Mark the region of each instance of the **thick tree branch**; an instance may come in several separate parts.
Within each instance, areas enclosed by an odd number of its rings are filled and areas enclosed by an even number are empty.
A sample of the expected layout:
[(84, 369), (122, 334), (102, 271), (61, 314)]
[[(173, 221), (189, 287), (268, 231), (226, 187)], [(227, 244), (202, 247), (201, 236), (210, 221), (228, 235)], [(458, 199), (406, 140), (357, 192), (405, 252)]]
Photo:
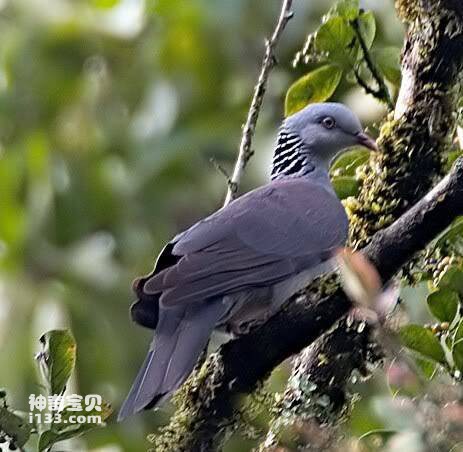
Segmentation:
[(372, 158), (365, 172), (358, 201), (350, 210), (351, 215), (350, 242), (353, 247), (363, 247), (374, 233), (390, 224), (429, 190), (436, 178), (442, 174), (442, 156), (451, 140), (455, 125), (456, 95), (455, 87), (460, 81), (460, 75), (463, 64), (463, 17), (458, 14), (451, 0), (438, 0), (430, 2), (426, 0), (401, 0), (396, 2), (399, 14), (408, 25), (403, 51), (402, 66), (402, 80), (393, 120), (384, 123), (379, 140), (381, 151)]
[(458, 216), (463, 215), (463, 159), (458, 159), (451, 172), (440, 181), (427, 195), (389, 227), (375, 234), (370, 242), (362, 251), (377, 268), (382, 280), (386, 282), (418, 251), (423, 249), (428, 243), (448, 226)]
[[(184, 386), (178, 397), (179, 407), (171, 422), (155, 440), (156, 450), (181, 451), (216, 450), (233, 423), (236, 412), (235, 404), (237, 396), (251, 392), (264, 380), (275, 367), (285, 359), (309, 345), (350, 310), (351, 303), (336, 283), (333, 294), (320, 299), (318, 294), (308, 293), (293, 297), (282, 310), (262, 326), (239, 338), (223, 345)], [(388, 279), (417, 252), (449, 225), (456, 216), (463, 214), (463, 160), (459, 160), (449, 175), (425, 197), (388, 228), (378, 233), (363, 251), (369, 259), (373, 261), (384, 280)]]
[[(407, 25), (402, 64), (402, 83), (393, 119), (383, 125), (380, 138), (381, 151), (372, 158), (364, 173), (361, 191), (356, 200), (347, 204), (351, 220), (350, 245), (356, 248), (362, 247), (374, 237), (371, 247), (376, 247), (383, 236), (374, 234), (393, 222), (411, 205), (421, 198), (442, 171), (443, 155), (452, 137), (455, 124), (456, 96), (463, 60), (463, 8), (460, 2), (449, 0), (395, 0), (399, 15)], [(377, 362), (379, 354), (368, 328), (358, 330), (360, 324), (356, 323), (346, 329), (346, 321), (341, 321), (336, 328), (322, 337), (297, 359), (292, 375), (293, 387), (300, 381), (300, 388), (309, 383), (318, 388), (305, 399), (303, 393), (289, 389), (285, 393), (285, 406), (303, 405), (306, 417), (311, 410), (321, 420), (328, 420), (334, 425), (349, 405), (347, 388), (349, 377), (354, 370), (366, 369), (366, 360), (371, 364)], [(395, 271), (397, 254), (392, 255), (379, 257), (381, 262), (392, 262), (392, 268), (382, 267), (383, 277), (387, 278)], [(328, 394), (330, 402), (323, 411), (309, 401)], [(407, 244), (412, 247), (419, 246), (414, 242), (422, 236), (412, 233)], [(376, 249), (381, 251), (393, 249), (381, 244)], [(376, 262), (375, 251), (371, 249), (372, 256)], [(369, 356), (372, 348), (377, 351)], [(340, 366), (331, 365), (335, 360)], [(324, 357), (323, 363), (318, 359)]]
[(270, 39), (266, 41), (266, 51), (262, 62), (261, 71), (254, 92), (247, 119), (244, 125), (238, 155), (231, 178), (228, 182), (228, 189), (224, 205), (226, 205), (235, 198), (238, 191), (242, 176), (249, 160), (253, 152), (251, 147), (256, 125), (266, 90), (267, 83), (270, 72), (276, 62), (274, 50), (287, 23), (294, 16), (291, 10), (292, 4), (292, 0), (283, 0), (279, 17), (273, 33)]

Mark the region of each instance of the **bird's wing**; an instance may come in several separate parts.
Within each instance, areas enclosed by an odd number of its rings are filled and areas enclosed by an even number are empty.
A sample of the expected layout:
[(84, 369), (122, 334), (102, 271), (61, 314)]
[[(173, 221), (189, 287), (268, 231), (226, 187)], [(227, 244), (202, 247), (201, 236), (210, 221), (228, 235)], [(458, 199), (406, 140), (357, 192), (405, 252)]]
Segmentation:
[(272, 285), (302, 270), (317, 264), (329, 257), (334, 249), (344, 244), (347, 234), (347, 219), (343, 208), (334, 193), (321, 184), (294, 179), (286, 181), (275, 182), (251, 192), (175, 237), (171, 244), (171, 255), (181, 258), (172, 260), (174, 264), (160, 271), (156, 271), (146, 280), (143, 289), (147, 294), (161, 293), (161, 304), (167, 307), (235, 292), (251, 287)]

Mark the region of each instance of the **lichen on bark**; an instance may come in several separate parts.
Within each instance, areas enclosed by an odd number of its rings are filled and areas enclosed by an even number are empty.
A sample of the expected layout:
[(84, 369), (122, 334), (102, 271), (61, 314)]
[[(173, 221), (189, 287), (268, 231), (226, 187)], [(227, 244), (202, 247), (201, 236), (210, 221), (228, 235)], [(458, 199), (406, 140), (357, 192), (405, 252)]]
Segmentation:
[(443, 157), (451, 142), (455, 128), (455, 110), (457, 90), (462, 54), (462, 19), (452, 7), (454, 3), (445, 0), (429, 1), (397, 0), (396, 7), (399, 15), (408, 27), (403, 51), (402, 68), (403, 78), (394, 116), (383, 124), (379, 138), (380, 152), (374, 155), (364, 170), (361, 192), (356, 199), (347, 203), (351, 219), (350, 244), (356, 248), (363, 246), (375, 232), (390, 224), (429, 190), (436, 178), (443, 173)]
[[(381, 150), (373, 156), (360, 174), (362, 181), (362, 187), (358, 196), (354, 199), (348, 199), (345, 204), (350, 220), (350, 230), (349, 245), (356, 249), (366, 245), (373, 234), (389, 225), (428, 191), (431, 187), (437, 176), (442, 175), (443, 161), (442, 156), (446, 145), (440, 136), (430, 134), (428, 125), (426, 109), (417, 108), (413, 113), (413, 118), (406, 114), (399, 119), (392, 119), (383, 124), (378, 142)], [(452, 127), (451, 111), (439, 120), (439, 125)]]
[[(452, 0), (397, 0), (396, 6), (399, 17), (407, 24), (407, 30), (402, 59), (403, 80), (394, 114), (389, 116), (382, 125), (378, 142), (380, 151), (372, 155), (360, 174), (362, 184), (358, 197), (345, 200), (345, 205), (350, 221), (349, 245), (357, 249), (364, 247), (375, 233), (391, 224), (403, 213), (425, 195), (444, 171), (444, 157), (452, 140), (455, 128), (457, 97), (463, 58), (463, 7)], [(275, 415), (267, 439), (268, 447), (263, 443), (260, 450), (272, 450), (278, 442), (278, 435), (307, 418), (316, 418), (319, 426), (327, 423), (335, 426), (348, 411), (355, 397), (347, 390), (350, 377), (355, 370), (365, 376), (368, 364), (378, 364), (382, 355), (372, 338), (370, 327), (359, 331), (359, 323), (350, 324), (344, 319), (332, 330), (299, 355), (295, 363), (290, 381), (282, 399), (276, 403)], [(319, 399), (323, 398), (330, 403), (320, 404)], [(279, 423), (279, 418), (285, 418), (285, 424)]]
[[(176, 409), (174, 414), (167, 425), (161, 428), (159, 434), (150, 435), (148, 439), (153, 445), (155, 451), (162, 451), (175, 450), (179, 452), (190, 452), (195, 446), (197, 438), (201, 438), (201, 447), (205, 447), (204, 437), (201, 433), (205, 419), (208, 419), (207, 412), (210, 406), (211, 401), (215, 396), (215, 387), (221, 379), (223, 369), (220, 362), (212, 356), (198, 368), (179, 390), (174, 397), (174, 402)], [(219, 444), (226, 439), (222, 434), (217, 436), (211, 435), (205, 450), (218, 450)], [(235, 416), (230, 413), (229, 425), (233, 422)]]

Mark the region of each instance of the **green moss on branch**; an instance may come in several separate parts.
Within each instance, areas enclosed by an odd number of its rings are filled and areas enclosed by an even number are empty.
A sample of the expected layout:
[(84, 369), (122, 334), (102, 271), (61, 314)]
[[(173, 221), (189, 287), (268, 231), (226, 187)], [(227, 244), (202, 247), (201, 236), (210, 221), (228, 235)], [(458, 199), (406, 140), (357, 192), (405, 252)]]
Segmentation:
[[(373, 155), (361, 174), (361, 189), (358, 196), (344, 201), (350, 219), (350, 245), (358, 249), (364, 247), (375, 233), (387, 227), (427, 193), (438, 177), (443, 174), (443, 158), (453, 137), (455, 126), (456, 96), (463, 59), (463, 26), (462, 7), (450, 0), (397, 0), (396, 5), (399, 16), (408, 26), (402, 61), (403, 79), (395, 114), (388, 117), (382, 126), (379, 141), (380, 152)], [(368, 363), (377, 363), (380, 354), (371, 339), (369, 329), (356, 330), (359, 324), (347, 327), (346, 321), (342, 321), (335, 329), (324, 336), (299, 356), (283, 400), (278, 402), (277, 417), (287, 419), (283, 429), (291, 429), (291, 421), (295, 426), (306, 418), (315, 416), (319, 423), (328, 422), (333, 426), (348, 411), (353, 397), (347, 391), (348, 381), (353, 370), (365, 370)], [(269, 435), (273, 446), (277, 443), (277, 436), (282, 433), (282, 425), (276, 418)], [(327, 394), (330, 402), (324, 406), (317, 402)], [(322, 366), (316, 356), (324, 356)], [(377, 351), (373, 354), (368, 352), (373, 349)], [(304, 388), (312, 388), (308, 393)]]

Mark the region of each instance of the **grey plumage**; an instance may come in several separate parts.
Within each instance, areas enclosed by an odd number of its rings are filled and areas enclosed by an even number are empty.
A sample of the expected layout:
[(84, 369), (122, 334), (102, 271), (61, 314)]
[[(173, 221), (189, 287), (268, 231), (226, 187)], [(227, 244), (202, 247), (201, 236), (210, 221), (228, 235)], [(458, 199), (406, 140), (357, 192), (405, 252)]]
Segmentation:
[(330, 267), (332, 253), (346, 242), (348, 224), (346, 215), (331, 186), (328, 174), (329, 163), (337, 153), (348, 147), (360, 143), (374, 149), (374, 142), (363, 133), (357, 117), (347, 108), (339, 104), (313, 104), (286, 120), (280, 131), (274, 156), (271, 182), (244, 195), (174, 238), (162, 251), (151, 274), (136, 281), (134, 288), (139, 300), (132, 307), (132, 316), (136, 322), (157, 330), (148, 355), (119, 414), (120, 419), (148, 407), (155, 406), (171, 395), (187, 378), (214, 329), (221, 328), (237, 333), (245, 331), (248, 326), (263, 321), (274, 313), (285, 299)]

